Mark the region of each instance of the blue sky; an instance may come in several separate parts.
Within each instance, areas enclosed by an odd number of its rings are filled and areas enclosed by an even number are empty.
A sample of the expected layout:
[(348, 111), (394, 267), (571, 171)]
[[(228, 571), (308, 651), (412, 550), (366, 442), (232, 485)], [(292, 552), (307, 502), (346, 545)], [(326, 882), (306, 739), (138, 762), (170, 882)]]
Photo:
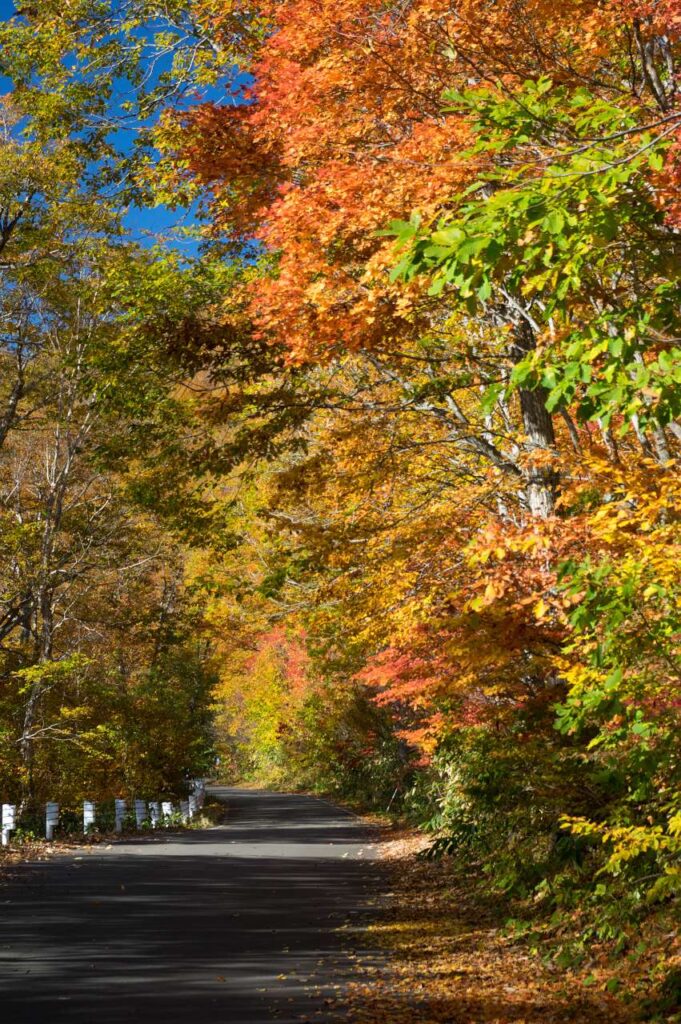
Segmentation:
[[(145, 244), (153, 244), (157, 235), (171, 233), (174, 228), (195, 224), (195, 220), (191, 211), (177, 210), (173, 211), (164, 206), (140, 209), (136, 208), (130, 210), (126, 218), (127, 225), (133, 235)], [(8, 18), (16, 13), (15, 6), (12, 0), (0, 0), (0, 21)], [(175, 239), (173, 244), (189, 254), (195, 252), (197, 247), (195, 242), (189, 240)], [(0, 75), (0, 92), (9, 90), (11, 83)], [(125, 148), (125, 133), (119, 133), (119, 139), (123, 149)], [(219, 98), (216, 93), (213, 98)]]

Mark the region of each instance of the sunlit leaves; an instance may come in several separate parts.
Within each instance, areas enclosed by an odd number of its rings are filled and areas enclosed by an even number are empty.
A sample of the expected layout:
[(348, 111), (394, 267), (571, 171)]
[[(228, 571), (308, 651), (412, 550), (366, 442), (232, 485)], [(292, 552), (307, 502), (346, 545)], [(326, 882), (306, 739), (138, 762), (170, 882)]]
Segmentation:
[(393, 275), (408, 282), (424, 274), (431, 280), (430, 295), (448, 295), (471, 314), (490, 315), (496, 309), (525, 303), (543, 344), (513, 370), (511, 383), (519, 386), (533, 380), (547, 389), (549, 410), (576, 403), (582, 417), (608, 423), (616, 415), (625, 429), (634, 416), (641, 425), (653, 418), (665, 424), (680, 414), (674, 388), (680, 371), (673, 351), (658, 352), (654, 333), (674, 335), (679, 293), (678, 276), (674, 274), (675, 241), (665, 230), (651, 182), (669, 143), (664, 131), (653, 133), (638, 127), (634, 110), (591, 95), (582, 87), (572, 92), (545, 79), (528, 83), (512, 97), (486, 89), (445, 96), (475, 119), (476, 144), (463, 156), (473, 164), (482, 153), (496, 157), (484, 181), (449, 201), (457, 213), (447, 212), (434, 227), (420, 227), (418, 220), (391, 226), (402, 253)]

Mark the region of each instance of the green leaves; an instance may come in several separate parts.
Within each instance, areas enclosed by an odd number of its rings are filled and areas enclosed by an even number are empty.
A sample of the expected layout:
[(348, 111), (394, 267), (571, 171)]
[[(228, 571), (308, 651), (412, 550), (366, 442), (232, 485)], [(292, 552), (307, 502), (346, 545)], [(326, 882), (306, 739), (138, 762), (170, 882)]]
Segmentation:
[(557, 210), (552, 212), (546, 217), (542, 223), (542, 227), (551, 234), (555, 235), (559, 235), (563, 232), (565, 225), (565, 220), (563, 214)]
[(461, 93), (445, 93), (446, 109), (470, 117), (476, 144), (461, 157), (475, 166), (484, 155), (488, 168), (485, 180), (477, 179), (454, 196), (447, 211), (434, 226), (422, 226), (414, 215), (408, 224), (393, 224), (388, 232), (398, 240), (401, 258), (390, 276), (410, 282), (422, 276), (430, 280), (428, 293), (475, 317), (516, 318), (523, 309), (531, 313), (539, 347), (511, 371), (511, 387), (543, 385), (548, 391), (547, 407), (551, 412), (575, 403), (578, 417), (607, 425), (616, 419), (620, 430), (629, 430), (634, 417), (640, 428), (669, 422), (681, 413), (678, 349), (671, 346), (655, 354), (654, 337), (678, 337), (681, 282), (675, 241), (664, 229), (650, 176), (659, 169), (669, 144), (665, 136), (638, 129), (633, 111), (578, 88), (571, 93), (544, 78), (524, 84), (513, 96), (485, 87)]

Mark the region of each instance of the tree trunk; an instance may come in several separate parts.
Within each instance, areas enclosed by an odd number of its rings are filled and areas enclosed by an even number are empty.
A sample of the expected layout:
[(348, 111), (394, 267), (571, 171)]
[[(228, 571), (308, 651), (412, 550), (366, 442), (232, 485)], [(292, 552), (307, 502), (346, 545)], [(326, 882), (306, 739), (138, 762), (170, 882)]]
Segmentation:
[[(524, 470), (525, 486), (525, 499), (527, 507), (533, 517), (546, 518), (553, 513), (559, 485), (559, 475), (554, 465), (548, 464), (545, 456), (534, 460), (531, 456), (531, 452), (555, 452), (555, 435), (552, 416), (546, 408), (548, 393), (544, 386), (533, 389), (519, 388), (519, 398), (521, 413), (527, 448), (530, 453), (530, 461)], [(510, 351), (512, 362), (517, 365), (535, 346), (535, 337), (530, 323), (525, 319), (520, 319), (514, 329), (514, 338)]]

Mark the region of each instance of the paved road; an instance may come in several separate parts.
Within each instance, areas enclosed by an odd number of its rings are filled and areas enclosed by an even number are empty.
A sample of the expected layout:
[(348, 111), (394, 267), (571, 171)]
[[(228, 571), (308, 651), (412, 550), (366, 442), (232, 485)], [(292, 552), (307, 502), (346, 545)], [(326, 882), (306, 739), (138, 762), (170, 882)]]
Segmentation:
[(352, 967), (338, 928), (351, 920), (363, 920), (376, 878), (371, 864), (371, 836), (356, 818), (315, 798), (233, 789), (217, 789), (212, 791), (229, 805), (225, 825), (215, 828), (118, 843), (18, 867), (0, 885), (0, 1021), (4, 1024), (121, 1024), (132, 1021), (159, 1024), (262, 1024), (325, 1020), (332, 983)]

